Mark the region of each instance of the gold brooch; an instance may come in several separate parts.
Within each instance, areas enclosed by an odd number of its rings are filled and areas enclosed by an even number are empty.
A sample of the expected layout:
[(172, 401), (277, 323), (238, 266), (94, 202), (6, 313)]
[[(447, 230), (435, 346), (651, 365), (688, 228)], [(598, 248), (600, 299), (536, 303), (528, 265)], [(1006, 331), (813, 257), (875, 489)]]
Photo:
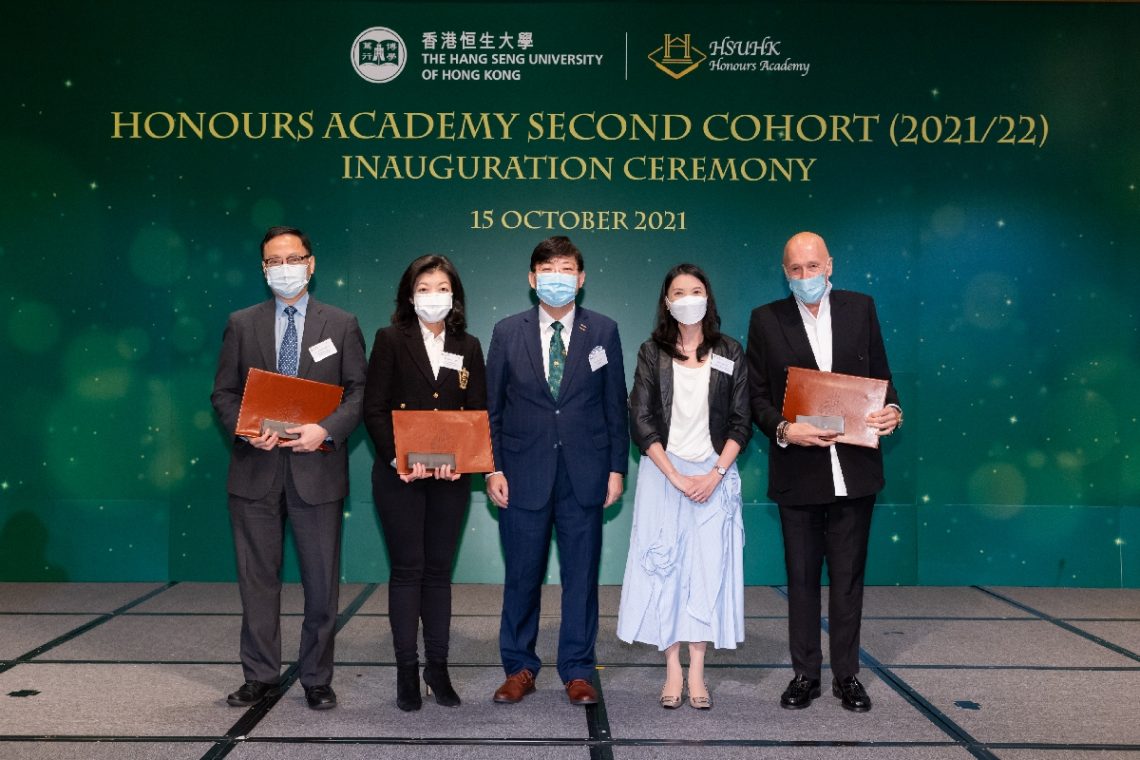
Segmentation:
[(469, 377), (469, 372), (464, 366), (459, 370), (458, 376), (459, 388), (463, 390), (467, 388)]

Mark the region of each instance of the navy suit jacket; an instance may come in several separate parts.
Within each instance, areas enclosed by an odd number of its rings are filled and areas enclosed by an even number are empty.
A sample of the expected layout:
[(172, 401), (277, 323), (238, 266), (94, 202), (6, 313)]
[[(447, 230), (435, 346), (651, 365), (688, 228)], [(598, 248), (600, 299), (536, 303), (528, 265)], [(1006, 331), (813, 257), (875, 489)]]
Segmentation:
[[(781, 413), (786, 387), (787, 368), (792, 366), (819, 370), (794, 296), (790, 296), (757, 308), (752, 312), (747, 345), (748, 370), (753, 421), (772, 442), (769, 448), (769, 498), (777, 504), (790, 505), (821, 504), (835, 501), (829, 450), (823, 447), (780, 446), (775, 442), (777, 425), (784, 419)], [(830, 296), (833, 350), (832, 370), (837, 373), (884, 379), (888, 381), (886, 403), (899, 403), (893, 384), (874, 303), (870, 296), (850, 291), (832, 289)], [(877, 493), (885, 486), (881, 450), (836, 443), (836, 448), (849, 497), (862, 497)]]
[[(487, 402), (495, 461), (508, 480), (510, 508), (540, 509), (548, 502), (554, 485), (558, 458), (563, 453), (577, 500), (588, 507), (604, 503), (610, 472), (627, 473), (629, 449), (628, 413), (622, 351), (617, 324), (605, 316), (577, 306), (558, 399), (554, 398), (545, 377), (538, 311), (537, 307), (501, 320), (494, 328), (487, 355)], [(592, 353), (600, 360), (603, 351), (606, 363), (593, 369), (588, 358)]]

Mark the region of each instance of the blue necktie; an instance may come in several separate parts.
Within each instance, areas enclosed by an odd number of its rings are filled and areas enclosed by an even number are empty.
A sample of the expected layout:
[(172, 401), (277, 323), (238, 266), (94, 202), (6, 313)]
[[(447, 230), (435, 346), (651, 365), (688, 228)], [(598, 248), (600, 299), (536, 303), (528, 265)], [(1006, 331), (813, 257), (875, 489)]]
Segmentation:
[(283, 310), (289, 320), (280, 346), (278, 361), (278, 372), (285, 375), (298, 376), (299, 347), (297, 331), (294, 319), (297, 310), (294, 306), (290, 305)]
[(554, 321), (551, 326), (553, 333), (549, 348), (549, 365), (548, 382), (553, 396), (557, 400), (563, 373), (566, 350), (561, 335), (563, 325), (558, 321)]

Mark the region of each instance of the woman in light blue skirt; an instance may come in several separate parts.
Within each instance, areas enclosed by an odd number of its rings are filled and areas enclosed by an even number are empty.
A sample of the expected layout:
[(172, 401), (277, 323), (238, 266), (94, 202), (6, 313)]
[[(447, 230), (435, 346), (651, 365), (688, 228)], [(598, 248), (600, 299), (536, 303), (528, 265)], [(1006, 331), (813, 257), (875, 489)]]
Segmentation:
[(712, 704), (704, 677), (704, 656), (708, 641), (716, 648), (733, 648), (744, 639), (741, 490), (735, 459), (751, 438), (751, 425), (746, 364), (741, 344), (720, 333), (715, 301), (707, 276), (695, 265), (681, 263), (666, 274), (657, 308), (657, 325), (651, 337), (640, 347), (630, 403), (631, 437), (642, 453), (636, 487), (633, 525), (618, 618), (618, 635), (623, 641), (648, 643), (665, 652), (666, 678), (659, 703), (668, 710), (681, 706), (685, 684), (680, 657), (681, 642), (688, 643), (689, 665), (687, 688), (691, 707), (708, 710)]

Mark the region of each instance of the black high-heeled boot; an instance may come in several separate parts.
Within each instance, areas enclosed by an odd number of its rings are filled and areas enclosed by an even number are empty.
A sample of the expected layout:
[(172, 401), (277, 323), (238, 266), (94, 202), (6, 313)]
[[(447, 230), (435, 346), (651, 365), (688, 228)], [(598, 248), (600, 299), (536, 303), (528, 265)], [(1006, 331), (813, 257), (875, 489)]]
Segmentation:
[(423, 671), (423, 679), (427, 687), (427, 692), (429, 696), (433, 694), (438, 705), (448, 707), (455, 707), (461, 704), (460, 698), (452, 686), (449, 676), (446, 660), (440, 661), (434, 661), (428, 660)]
[(422, 706), (422, 699), (420, 692), (419, 661), (411, 661), (397, 664), (397, 696), (396, 700), (398, 708), (403, 711), (412, 711), (419, 710)]

